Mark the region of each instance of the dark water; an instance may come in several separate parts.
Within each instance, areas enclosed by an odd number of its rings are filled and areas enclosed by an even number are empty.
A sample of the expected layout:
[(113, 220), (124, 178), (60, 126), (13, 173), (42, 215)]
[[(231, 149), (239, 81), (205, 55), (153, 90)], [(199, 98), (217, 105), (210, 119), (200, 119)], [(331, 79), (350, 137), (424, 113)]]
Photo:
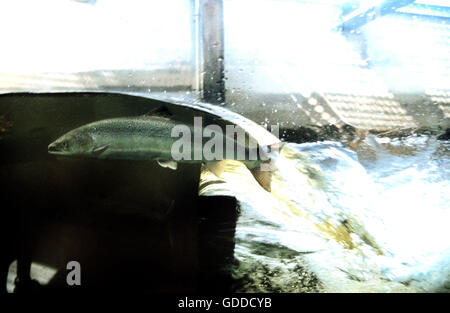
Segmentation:
[(0, 112), (3, 130), (0, 141), (1, 160), (0, 173), (2, 208), (1, 242), (3, 248), (1, 268), (4, 276), (12, 260), (19, 259), (19, 271), (27, 272), (26, 264), (31, 262), (53, 270), (53, 275), (44, 279), (42, 271), (32, 269), (32, 276), (51, 288), (66, 288), (66, 264), (72, 260), (78, 261), (82, 268), (82, 288), (127, 291), (190, 291), (198, 289), (199, 279), (198, 236), (199, 200), (197, 195), (200, 169), (200, 165), (181, 164), (178, 171), (169, 171), (152, 162), (119, 161), (103, 162), (97, 160), (57, 158), (46, 153), (48, 144), (66, 132), (85, 123), (114, 116), (138, 116), (150, 111), (159, 105), (157, 101), (111, 94), (81, 94), (25, 95), (0, 95)]

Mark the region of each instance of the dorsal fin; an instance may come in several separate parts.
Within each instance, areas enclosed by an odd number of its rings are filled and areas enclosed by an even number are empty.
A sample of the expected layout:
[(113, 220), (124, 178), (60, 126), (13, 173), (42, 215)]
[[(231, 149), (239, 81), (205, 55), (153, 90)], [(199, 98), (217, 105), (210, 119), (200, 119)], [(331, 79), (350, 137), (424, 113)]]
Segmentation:
[(166, 106), (161, 106), (153, 110), (148, 112), (149, 113), (144, 114), (144, 116), (156, 116), (167, 117), (169, 118), (173, 116), (173, 115), (168, 109)]

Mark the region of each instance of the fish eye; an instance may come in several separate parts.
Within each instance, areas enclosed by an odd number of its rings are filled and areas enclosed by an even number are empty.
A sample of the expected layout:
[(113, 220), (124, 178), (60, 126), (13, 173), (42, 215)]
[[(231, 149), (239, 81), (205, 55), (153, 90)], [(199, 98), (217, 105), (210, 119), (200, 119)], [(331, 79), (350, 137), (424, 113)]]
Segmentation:
[(67, 141), (63, 141), (62, 144), (63, 148), (65, 149), (69, 148), (67, 147), (69, 146)]

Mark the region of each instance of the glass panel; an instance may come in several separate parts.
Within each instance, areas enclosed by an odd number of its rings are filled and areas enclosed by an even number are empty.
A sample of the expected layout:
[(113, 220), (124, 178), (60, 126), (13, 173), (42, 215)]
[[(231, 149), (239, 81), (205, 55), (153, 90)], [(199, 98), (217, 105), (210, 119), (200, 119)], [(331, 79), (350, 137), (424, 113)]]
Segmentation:
[(448, 39), (450, 32), (450, 7), (445, 3), (434, 1), (341, 1), (249, 0), (244, 2), (236, 0), (224, 0), (226, 98), (230, 108), (262, 124), (279, 124), (283, 128), (297, 128), (302, 125), (336, 125), (349, 124), (356, 127), (369, 129), (412, 128), (426, 126), (445, 126), (445, 119), (450, 117), (449, 104), (447, 98), (450, 94), (449, 48)]
[(11, 0), (0, 2), (0, 26), (2, 30), (2, 48), (0, 52), (0, 92), (19, 91), (95, 90), (136, 91), (143, 92), (189, 90), (195, 85), (195, 65), (193, 5), (191, 1), (181, 0), (159, 1), (119, 0), (76, 1), (68, 0)]

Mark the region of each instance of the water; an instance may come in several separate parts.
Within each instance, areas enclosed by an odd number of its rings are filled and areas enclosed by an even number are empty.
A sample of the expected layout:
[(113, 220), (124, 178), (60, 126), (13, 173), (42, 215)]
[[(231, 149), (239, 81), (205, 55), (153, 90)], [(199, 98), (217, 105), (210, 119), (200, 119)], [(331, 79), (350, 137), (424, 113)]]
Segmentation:
[(226, 170), (217, 177), (205, 168), (202, 173), (202, 182), (215, 181), (201, 186), (200, 193), (204, 195), (235, 195), (239, 202), (241, 210), (236, 227), (233, 275), (235, 282), (234, 291), (257, 292), (450, 292), (450, 213), (449, 202), (450, 144), (427, 135), (412, 135), (402, 138), (395, 138), (367, 135), (364, 140), (350, 148), (341, 143), (329, 141), (303, 144), (287, 143), (276, 159), (270, 192), (263, 189), (248, 170), (237, 162), (227, 161)]
[[(233, 275), (233, 290), (251, 292), (332, 292), (363, 291), (386, 292), (449, 291), (450, 248), (448, 222), (449, 142), (436, 140), (434, 136), (416, 135), (398, 138), (367, 135), (363, 141), (349, 144), (329, 141), (304, 144), (287, 143), (276, 158), (270, 192), (263, 189), (248, 169), (240, 162), (224, 161), (220, 173), (203, 168), (200, 194), (236, 196), (240, 204), (240, 213), (234, 230), (234, 202), (219, 198), (201, 205), (197, 204), (198, 176), (200, 166), (181, 165), (177, 171), (170, 171), (150, 162), (57, 159), (47, 153), (47, 145), (65, 132), (91, 121), (120, 116), (139, 116), (160, 105), (156, 100), (112, 94), (45, 94), (41, 95), (3, 95), (1, 105), (0, 140), (2, 164), (0, 174), (3, 182), (1, 192), (5, 206), (1, 227), (3, 242), (8, 259), (2, 259), (6, 268), (18, 256), (18, 245), (33, 262), (57, 270), (48, 288), (66, 287), (66, 263), (72, 260), (81, 261), (85, 288), (128, 288), (182, 292), (196, 290), (197, 269), (214, 272), (216, 263), (227, 264)], [(273, 141), (264, 129), (242, 117), (211, 105), (201, 104), (203, 111), (221, 115), (241, 125), (263, 143)], [(218, 208), (221, 214), (212, 222), (206, 218), (198, 232), (199, 220), (209, 208)], [(200, 287), (209, 291), (218, 280), (213, 272), (209, 281)], [(218, 237), (223, 238), (221, 246), (209, 241)]]

